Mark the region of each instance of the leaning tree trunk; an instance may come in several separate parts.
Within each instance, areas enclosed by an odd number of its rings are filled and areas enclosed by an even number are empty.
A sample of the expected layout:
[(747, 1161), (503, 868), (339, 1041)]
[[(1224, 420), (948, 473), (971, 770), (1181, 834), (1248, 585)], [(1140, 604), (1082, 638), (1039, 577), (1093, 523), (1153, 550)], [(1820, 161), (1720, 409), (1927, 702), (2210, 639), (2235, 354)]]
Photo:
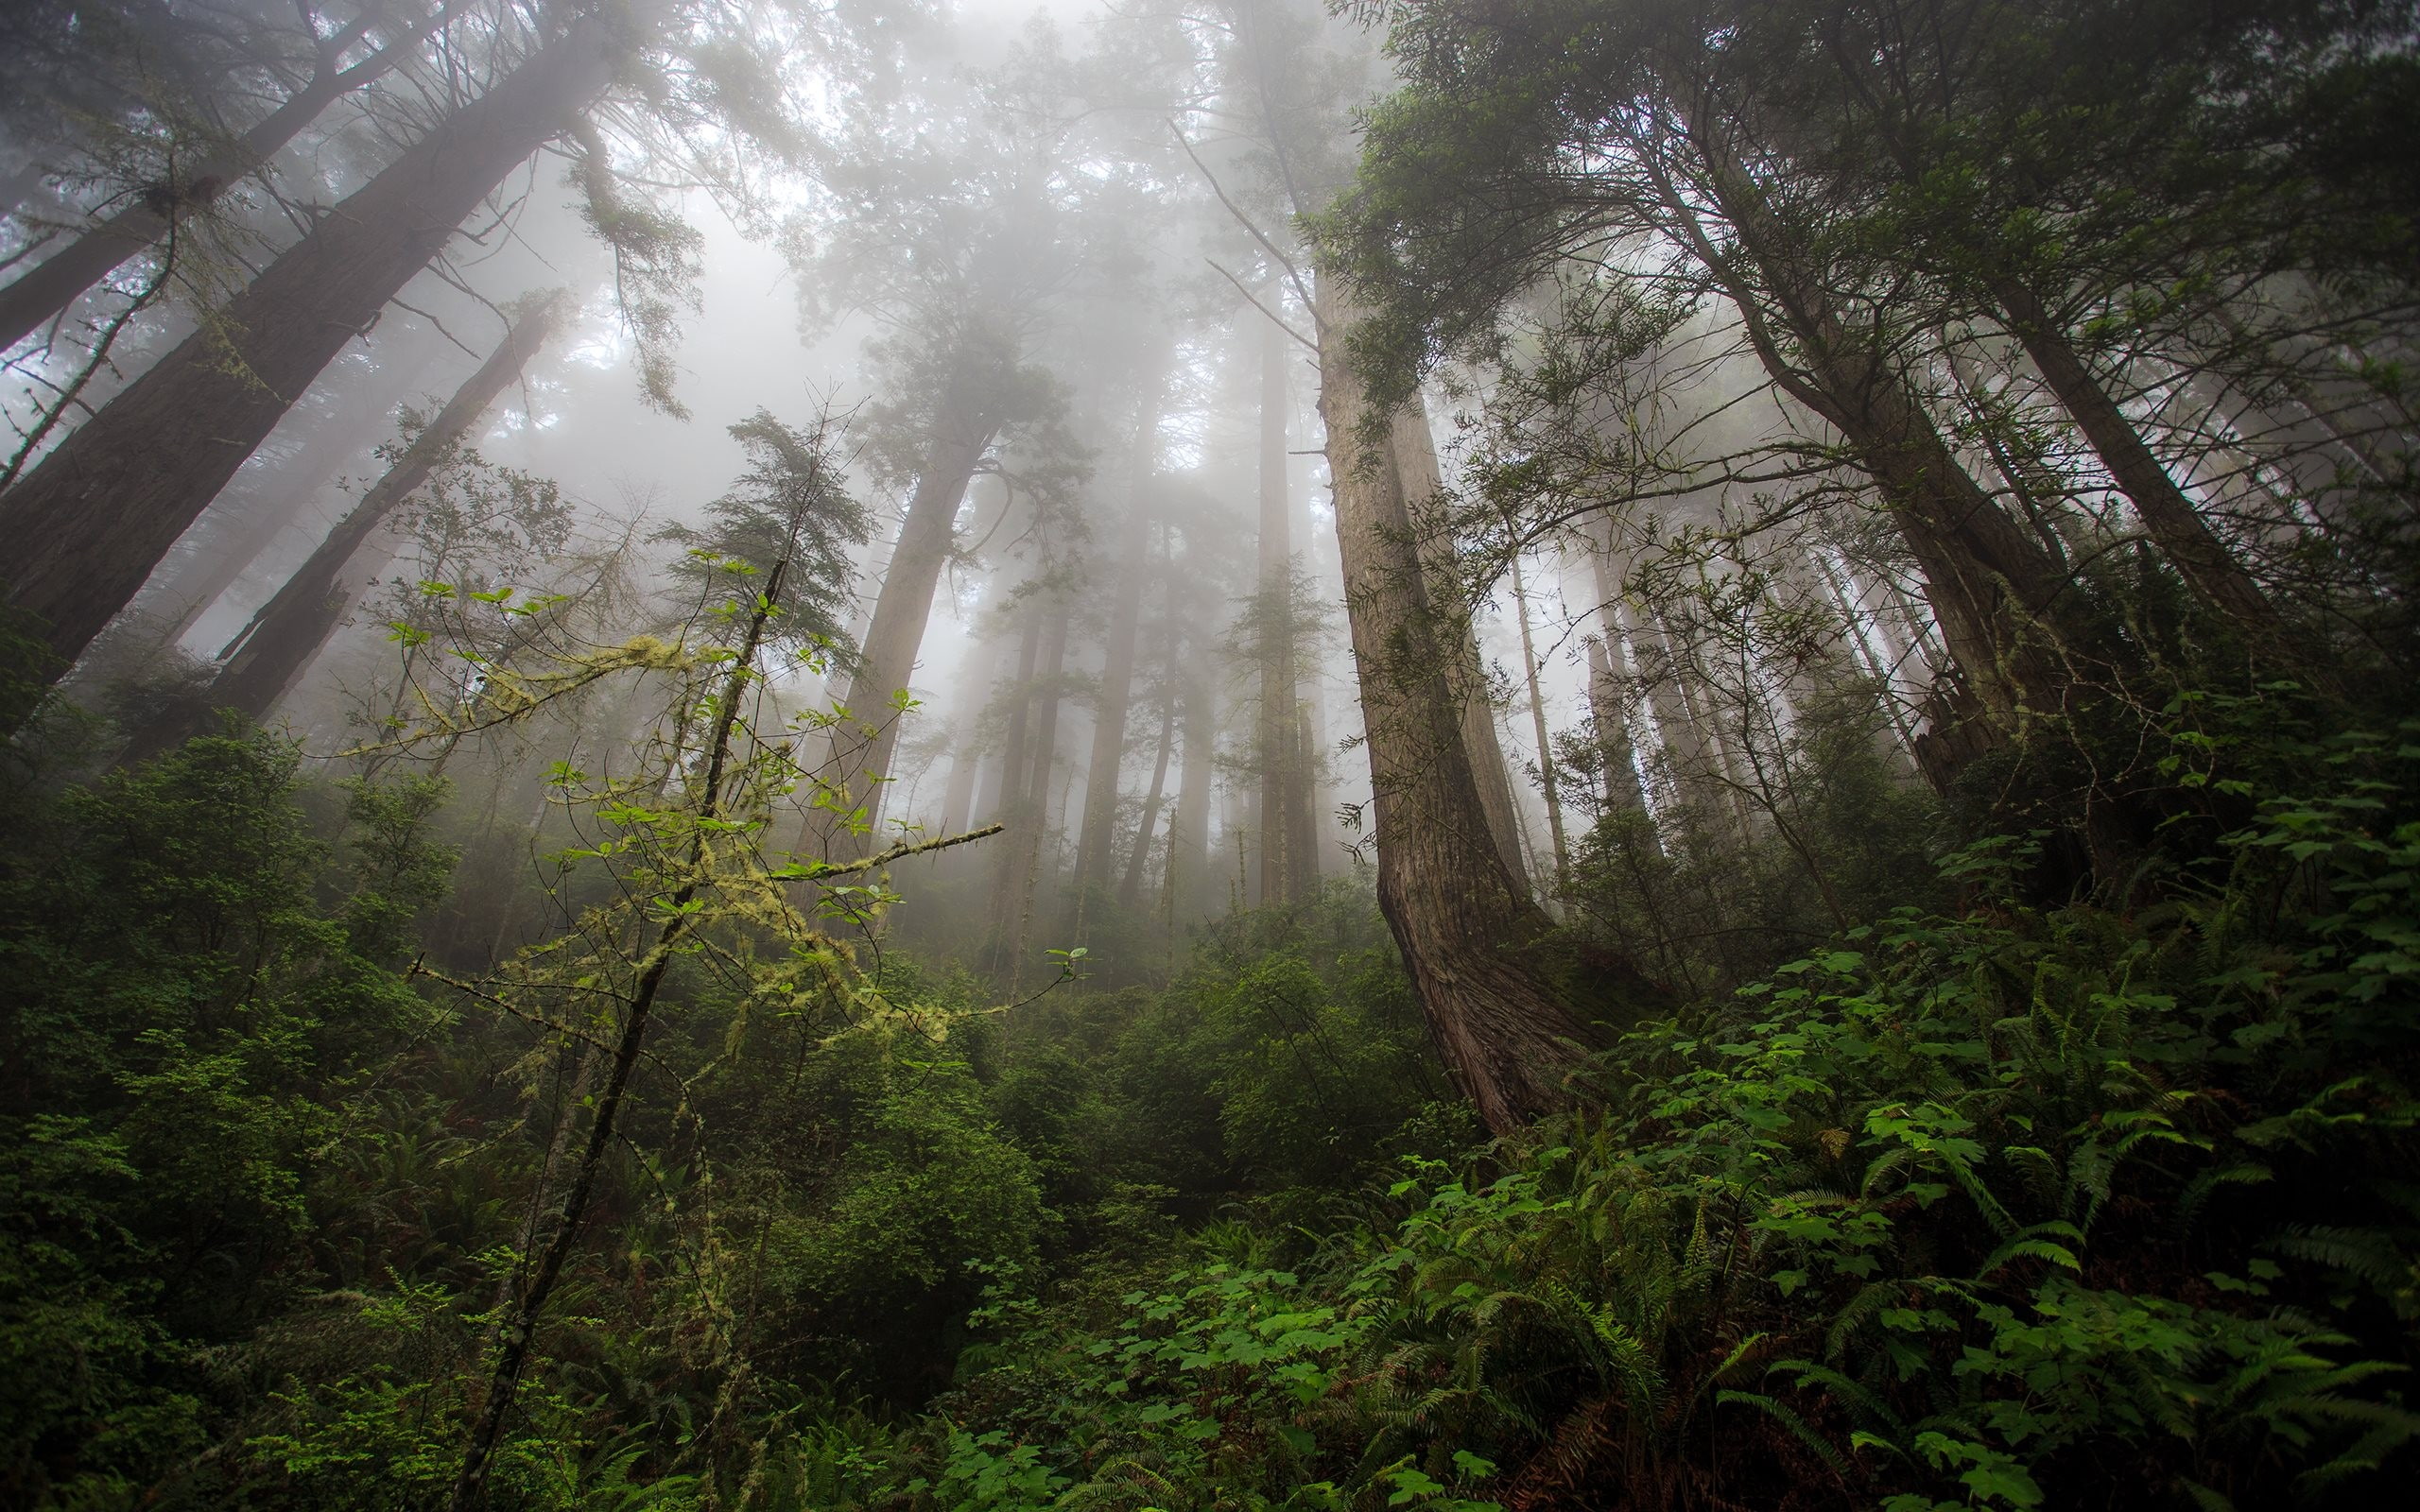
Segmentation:
[(178, 183), (139, 198), (83, 233), (0, 291), (0, 352), (12, 347), (72, 306), (84, 291), (161, 239), (177, 220), (215, 200), (226, 188), (268, 162), (333, 102), (389, 73), (447, 14), (441, 6), (415, 27), (352, 68), (337, 68), (337, 58), (367, 30), (374, 11), (321, 45), (320, 65), (305, 84), (239, 139), (194, 165)]
[[(232, 509), (225, 490), (197, 524), (195, 531), (226, 540), (200, 543), (161, 588), (147, 588), (137, 607), (157, 603), (164, 617), (157, 639), (164, 645), (178, 645), (192, 627), (302, 513), (366, 439), (378, 436), (380, 424), (436, 354), (427, 344), (415, 344), (402, 359), (377, 366), (374, 378), (342, 391), (336, 413), (315, 425), (288, 462), (276, 468), (252, 490), (250, 502)], [(217, 524), (221, 513), (234, 513), (238, 518)]]
[(436, 255), (483, 197), (570, 123), (609, 83), (621, 39), (594, 16), (582, 18), (485, 95), (451, 114), (372, 181), (331, 212), (214, 318), (142, 376), (0, 498), (0, 535), (18, 543), (6, 571), (9, 600), (45, 627), (48, 644), (62, 663), (71, 662), (139, 589), (146, 576), (330, 360), (372, 324), (390, 299)]
[(1131, 910), (1140, 902), (1142, 882), (1157, 823), (1165, 799), (1166, 784), (1175, 742), (1177, 701), (1171, 694), (1163, 699), (1162, 719), (1152, 773), (1132, 841), (1118, 893), (1120, 903)]
[[(1688, 203), (1651, 162), (1675, 230), (1708, 267), (1739, 312), (1753, 348), (1777, 386), (1836, 429), (1876, 488), (1922, 571), (1936, 622), (1989, 723), (2005, 731), (2017, 726), (2021, 711), (2047, 712), (2060, 708), (2069, 681), (2043, 640), (2073, 654), (2090, 655), (2098, 637), (2082, 624), (2071, 579), (1961, 466), (1911, 389), (1876, 342), (1851, 329), (1787, 229), (1774, 223), (1752, 177), (1718, 147), (1701, 148), (1724, 213), (1740, 238), (1736, 254), (1716, 249)], [(1786, 354), (1765, 313), (1769, 289), (1795, 354)]]
[[(831, 861), (853, 859), (869, 852), (879, 831), (890, 766), (897, 747), (901, 713), (894, 701), (908, 688), (942, 571), (948, 562), (959, 508), (998, 426), (980, 406), (952, 394), (945, 398), (924, 472), (918, 477), (849, 683), (835, 700), (850, 716), (831, 729), (829, 747), (815, 775), (820, 797), (829, 794), (830, 804), (810, 810), (799, 849)], [(964, 377), (953, 383), (954, 390), (973, 381)]]
[[(328, 535), (304, 563), (221, 651), (222, 666), (201, 702), (202, 709), (233, 708), (254, 721), (264, 718), (316, 658), (353, 606), (362, 584), (342, 582), (347, 565), (458, 446), (507, 386), (515, 381), (568, 314), (564, 300), (552, 296), (527, 308), (513, 322), (499, 346)], [(170, 741), (189, 730), (164, 731)], [(162, 744), (146, 742), (148, 749), (164, 748)]]
[(1150, 567), (1150, 537), (1154, 511), (1151, 505), (1161, 404), (1161, 376), (1155, 371), (1148, 381), (1153, 387), (1139, 407), (1127, 514), (1119, 557), (1119, 577), (1106, 630), (1103, 668), (1097, 696), (1083, 812), (1073, 885), (1080, 918), (1090, 889), (1107, 890), (1112, 881), (1120, 770), (1123, 765), (1142, 598)]
[(2235, 559), (2100, 382), (2090, 371), (2069, 339), (2031, 290), (2014, 279), (1999, 279), (1991, 287), (2014, 333), (2061, 405), (2067, 411), (2135, 509), (2144, 526), (2190, 588), (2210, 606), (2254, 629), (2274, 627), (2276, 610), (2249, 574)]
[(1503, 859), (1479, 794), (1463, 731), (1464, 698), (1450, 681), (1467, 627), (1434, 610), (1403, 487), (1385, 438), (1372, 446), (1372, 410), (1346, 347), (1358, 312), (1328, 275), (1319, 280), (1322, 393), (1349, 624), (1358, 675), (1374, 791), (1378, 898), (1443, 1059), (1491, 1131), (1505, 1133), (1565, 1104), (1564, 1079), (1584, 1055), (1582, 1023), (1522, 952), (1547, 933), (1551, 923)]

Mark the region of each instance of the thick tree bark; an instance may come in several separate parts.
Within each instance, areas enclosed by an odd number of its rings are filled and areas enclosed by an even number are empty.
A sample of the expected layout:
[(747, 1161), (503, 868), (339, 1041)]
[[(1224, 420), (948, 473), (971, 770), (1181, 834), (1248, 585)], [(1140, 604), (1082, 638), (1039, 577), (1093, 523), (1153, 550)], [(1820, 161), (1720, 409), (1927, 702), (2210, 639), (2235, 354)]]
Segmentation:
[(434, 257), (481, 198), (565, 126), (609, 84), (619, 42), (603, 21), (584, 16), (488, 94), (447, 117), (376, 178), (329, 214), (206, 325), (138, 379), (0, 499), (0, 534), (20, 544), (6, 568), (9, 601), (45, 626), (48, 644), (62, 662), (72, 661), (133, 595), (151, 570), (328, 362), (372, 324), (389, 300)]
[(1372, 412), (1346, 349), (1357, 312), (1329, 275), (1319, 283), (1322, 394), (1350, 628), (1358, 674), (1374, 793), (1378, 898), (1443, 1057), (1490, 1129), (1505, 1133), (1565, 1104), (1564, 1079), (1583, 1057), (1584, 1026), (1523, 953), (1552, 927), (1520, 879), (1506, 866), (1483, 805), (1463, 728), (1466, 699), (1447, 676), (1462, 656), (1466, 624), (1436, 613), (1392, 446), (1365, 443)]
[(165, 235), (172, 224), (216, 199), (225, 189), (268, 162), (333, 102), (382, 77), (411, 53), (447, 13), (440, 7), (414, 27), (350, 69), (337, 66), (337, 57), (366, 30), (370, 16), (322, 44), (320, 64), (305, 85), (223, 151), (206, 157), (184, 175), (182, 182), (139, 198), (81, 234), (0, 291), (0, 352), (11, 348), (72, 306), (87, 289)]
[(493, 352), (320, 543), (313, 554), (220, 653), (222, 664), (202, 702), (205, 709), (233, 708), (254, 721), (265, 717), (318, 656), (369, 584), (363, 580), (386, 564), (383, 553), (374, 569), (346, 573), (376, 533), (443, 461), (558, 329), (567, 312), (563, 300), (550, 298), (520, 314)]
[(1992, 290), (2015, 335), (2056, 399), (2069, 414), (2134, 507), (2145, 527), (2191, 589), (2210, 606), (2254, 628), (2273, 627), (2276, 611), (2251, 576), (2237, 562), (2109, 393), (2088, 369), (2035, 294), (2014, 278), (1995, 281)]
[(1085, 799), (1072, 886), (1081, 911), (1089, 889), (1107, 890), (1113, 878), (1119, 779), (1124, 758), (1142, 601), (1148, 576), (1163, 375), (1154, 369), (1147, 381), (1151, 386), (1139, 409), (1117, 571), (1118, 577), (1105, 635), (1103, 667), (1094, 708), (1093, 737), (1087, 771)]
[(1425, 406), (1416, 399), (1392, 416), (1390, 452), (1409, 531), (1413, 532), (1425, 574), (1426, 613), (1453, 622), (1451, 634), (1440, 641), (1439, 653), (1449, 658), (1443, 669), (1459, 701), (1461, 728), (1490, 835), (1509, 874), (1527, 890), (1530, 883), (1522, 853), (1519, 816), (1495, 722), (1476, 632), (1452, 563), (1452, 544), (1422, 518), (1424, 507), (1442, 489), (1442, 475)]
[(871, 853), (878, 842), (889, 769), (897, 747), (901, 715), (891, 701), (909, 687), (941, 576), (952, 548), (956, 519), (971, 481), (997, 430), (997, 423), (964, 392), (974, 380), (962, 374), (944, 397), (925, 468), (917, 480), (848, 685), (835, 698), (852, 716), (832, 730), (829, 748), (816, 780), (836, 794), (836, 807), (810, 810), (799, 849), (837, 862)]

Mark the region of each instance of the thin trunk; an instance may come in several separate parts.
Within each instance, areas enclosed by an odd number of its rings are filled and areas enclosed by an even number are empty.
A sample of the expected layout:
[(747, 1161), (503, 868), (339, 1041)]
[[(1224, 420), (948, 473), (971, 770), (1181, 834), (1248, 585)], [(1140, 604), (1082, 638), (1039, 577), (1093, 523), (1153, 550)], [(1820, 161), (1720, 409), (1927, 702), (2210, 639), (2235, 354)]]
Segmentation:
[(1426, 565), (1413, 541), (1404, 482), (1391, 462), (1395, 447), (1364, 444), (1372, 413), (1346, 348), (1358, 313), (1327, 274), (1319, 282), (1322, 393), (1351, 635), (1358, 671), (1373, 782), (1379, 903), (1409, 971), (1440, 1054), (1491, 1131), (1506, 1133), (1566, 1104), (1564, 1079), (1582, 1060), (1587, 1029), (1523, 952), (1552, 928), (1527, 887), (1506, 864), (1482, 802), (1463, 729), (1465, 702), (1446, 675), (1463, 658), (1467, 623), (1438, 620), (1429, 601)]
[(1511, 579), (1518, 618), (1526, 683), (1537, 747), (1543, 795), (1547, 814), (1558, 896), (1568, 892), (1570, 881), (1569, 855), (1547, 720), (1544, 707), (1530, 616), (1529, 602), (1517, 554), (1511, 564)]
[(1139, 904), (1142, 880), (1164, 797), (1176, 730), (1176, 701), (1172, 696), (1164, 700), (1162, 724), (1153, 770), (1131, 846), (1118, 893), (1120, 903), (1130, 909)]
[(720, 816), (723, 782), (747, 679), (752, 676), (757, 648), (788, 564), (786, 560), (774, 564), (721, 695), (692, 840), (678, 884), (660, 896), (651, 916), (666, 919), (653, 946), (640, 958), (604, 1090), (597, 1097), (587, 1142), (560, 1218), (504, 1332), (481, 1407), (449, 1499), (450, 1512), (469, 1512), (483, 1502), (493, 1453), (506, 1422), (541, 1316), (575, 1245), (616, 1125), (630, 1077), (638, 1061), (656, 999), (696, 915), (688, 906), (701, 888), (708, 830)]
[(1218, 721), (1216, 695), (1211, 679), (1197, 669), (1184, 694), (1182, 763), (1179, 792), (1171, 822), (1165, 875), (1170, 919), (1190, 919), (1210, 905), (1212, 868), (1209, 851)]
[(142, 196), (61, 248), (0, 292), (0, 352), (12, 347), (70, 308), (86, 290), (164, 236), (175, 222), (213, 202), (227, 188), (267, 163), (332, 103), (383, 77), (413, 51), (448, 13), (441, 8), (351, 69), (337, 67), (337, 57), (359, 36), (368, 20), (324, 44), (320, 64), (304, 86), (227, 148), (205, 157), (182, 176), (182, 181)]
[(1317, 895), (1319, 874), (1318, 858), (1315, 737), (1313, 710), (1309, 701), (1297, 699), (1289, 755), (1288, 871), (1289, 902), (1304, 902)]
[(1103, 667), (1094, 708), (1093, 737), (1086, 781), (1086, 796), (1072, 885), (1080, 916), (1089, 890), (1107, 891), (1113, 877), (1119, 778), (1124, 760), (1141, 606), (1150, 568), (1150, 546), (1161, 401), (1162, 376), (1154, 370), (1137, 419), (1125, 530), (1119, 557), (1118, 579), (1106, 631)]
[[(2041, 637), (2070, 652), (2090, 653), (2099, 639), (2081, 620), (2071, 580), (1959, 464), (1921, 404), (1877, 346), (1841, 322), (1819, 279), (1795, 257), (1789, 232), (1773, 222), (1751, 176), (1715, 147), (1702, 152), (1722, 209), (1740, 238), (1737, 251), (1755, 266), (1756, 279), (1746, 277), (1738, 258), (1715, 248), (1685, 198), (1667, 181), (1658, 180), (1676, 230), (1719, 280), (1739, 312), (1753, 347), (1778, 386), (1839, 431), (1876, 488), (1922, 570), (1936, 620), (1984, 715), (2002, 731), (2015, 728), (2021, 713), (2059, 710), (2071, 684), (2056, 659), (2044, 653)], [(1797, 356), (1787, 356), (1767, 318), (1768, 289)]]
[(1607, 528), (1595, 539), (1589, 558), (1598, 592), (1601, 642), (1591, 662), (1590, 701), (1606, 766), (1606, 798), (1609, 808), (1626, 808), (1644, 813), (1647, 807), (1629, 713), (1635, 685), (1623, 619), (1627, 569)]
[(47, 627), (47, 643), (62, 662), (72, 662), (136, 592), (152, 569), (331, 359), (372, 323), (390, 299), (438, 253), (479, 201), (600, 94), (611, 79), (620, 43), (607, 23), (589, 15), (488, 93), (447, 117), (371, 182), (331, 212), (204, 327), (144, 374), (0, 498), (0, 536), (21, 543), (6, 569), (9, 601)]
[(1059, 721), (1072, 605), (1063, 597), (1052, 608), (1041, 656), (1037, 687), (1028, 694), (1039, 704), (1033, 713), (1028, 783), (1021, 801), (1024, 823), (1005, 850), (1004, 864), (1011, 869), (1001, 889), (1002, 900), (1013, 909), (1004, 946), (1011, 993), (1021, 985), (1039, 885), (1043, 845), (1050, 817), (1050, 784), (1056, 764)]
[(2102, 385), (2097, 380), (2034, 293), (2014, 279), (1996, 280), (1992, 292), (2006, 313), (2011, 330), (2133, 506), (2145, 526), (2190, 588), (2208, 604), (2251, 627), (2267, 627), (2276, 624), (2276, 610), (2248, 573), (2236, 561)]
[[(368, 585), (361, 579), (385, 566), (384, 554), (374, 568), (345, 572), (394, 513), (458, 447), (461, 440), (559, 327), (567, 311), (563, 301), (551, 297), (518, 316), (498, 347), (431, 421), (383, 477), (364, 494), (302, 565), (219, 653), (222, 664), (199, 709), (233, 708), (254, 722), (264, 718), (314, 661)], [(175, 730), (154, 730), (130, 755), (149, 754), (193, 731), (189, 722)]]
[(1288, 335), (1271, 320), (1259, 321), (1258, 507), (1256, 603), (1262, 619), (1256, 730), (1258, 899), (1266, 906), (1300, 897), (1292, 860), (1298, 837), (1294, 716), (1295, 691), (1290, 516), (1288, 471)]

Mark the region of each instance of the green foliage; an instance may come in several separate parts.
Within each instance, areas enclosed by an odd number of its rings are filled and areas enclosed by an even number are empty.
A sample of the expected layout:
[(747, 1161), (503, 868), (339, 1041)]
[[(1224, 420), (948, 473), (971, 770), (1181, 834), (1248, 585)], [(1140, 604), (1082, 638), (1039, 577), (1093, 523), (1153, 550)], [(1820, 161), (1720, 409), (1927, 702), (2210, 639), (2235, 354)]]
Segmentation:
[[(1265, 1258), (1281, 1234), (1213, 1227), (1174, 1270), (1143, 1260), (1129, 1291), (1000, 1312), (1019, 1328), (946, 1402), (947, 1445), (903, 1494), (936, 1506), (1445, 1504), (1489, 1494), (1475, 1466), (1517, 1466), (1525, 1493), (1585, 1504), (1688, 1505), (1703, 1492), (1747, 1504), (1939, 1506), (2278, 1505), (2380, 1494), (2420, 1424), (2406, 1403), (2420, 1232), (2403, 1171), (2413, 1153), (2411, 930), (2420, 914), (2410, 798), (2420, 746), (2410, 731), (2323, 741), (2296, 765), (2297, 786), (2247, 801), (2210, 883), (2142, 914), (2026, 907), (2007, 889), (2028, 866), (2023, 845), (1984, 843), (1946, 868), (1986, 905), (1958, 918), (1902, 910), (1717, 1003), (1634, 1031), (1593, 1071), (1599, 1110), (1471, 1169), (1423, 1161), (1392, 1190), (1397, 1219), (1348, 1227), (1285, 1269)], [(1289, 980), (1283, 967), (1238, 976), (1236, 988)]]
[(12, 1502), (112, 1498), (138, 1487), (154, 1466), (203, 1448), (216, 1346), (239, 1338), (309, 1286), (307, 1173), (340, 1130), (343, 1100), (436, 1017), (390, 971), (401, 923), (441, 884), (444, 863), (416, 834), (435, 792), (355, 792), (359, 838), (332, 908), (317, 893), (326, 857), (296, 805), (296, 752), (279, 741), (230, 729), (143, 768), (44, 799), (19, 815), (0, 887), (0, 964), (11, 980), (0, 1022), (0, 1380), (7, 1433), (0, 1479)]

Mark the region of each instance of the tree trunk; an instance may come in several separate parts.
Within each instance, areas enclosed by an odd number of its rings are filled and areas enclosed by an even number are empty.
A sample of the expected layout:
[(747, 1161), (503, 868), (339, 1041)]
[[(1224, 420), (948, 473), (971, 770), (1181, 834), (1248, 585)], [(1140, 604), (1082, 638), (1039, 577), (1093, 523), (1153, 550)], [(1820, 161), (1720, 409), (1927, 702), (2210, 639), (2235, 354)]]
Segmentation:
[[(249, 505), (231, 509), (225, 490), (197, 524), (195, 532), (233, 538), (224, 543), (200, 542), (163, 587), (147, 592), (137, 606), (155, 602), (175, 618), (165, 621), (158, 641), (173, 647), (303, 512), (361, 446), (390, 417), (389, 413), (436, 354), (432, 346), (416, 342), (406, 357), (376, 367), (375, 377), (343, 390), (335, 413), (313, 427), (291, 459), (251, 489)], [(236, 514), (238, 518), (213, 525), (221, 511)]]
[(1296, 740), (1291, 518), (1288, 467), (1288, 385), (1287, 334), (1271, 319), (1259, 321), (1258, 504), (1256, 608), (1263, 620), (1260, 632), (1256, 730), (1258, 896), (1263, 906), (1300, 900), (1304, 893), (1296, 863), (1301, 830), (1296, 812), (1301, 802)]
[(149, 572), (331, 359), (372, 324), (389, 300), (436, 255), (480, 199), (555, 135), (608, 85), (619, 46), (604, 22), (584, 16), (488, 94), (447, 117), (372, 181), (330, 213), (227, 306), (220, 318), (191, 336), (125, 390), (0, 499), (0, 534), (21, 544), (6, 571), (9, 601), (45, 625), (48, 644), (62, 662), (71, 662), (138, 590)]
[(1503, 1134), (1565, 1104), (1564, 1079), (1583, 1057), (1583, 1025), (1522, 952), (1552, 927), (1504, 857), (1485, 810), (1463, 730), (1467, 699), (1447, 677), (1465, 656), (1466, 623), (1435, 614), (1401, 479), (1391, 461), (1396, 447), (1366, 444), (1371, 410), (1346, 348), (1357, 312), (1329, 274), (1319, 280), (1322, 393), (1349, 624), (1358, 674), (1373, 782), (1379, 903), (1408, 967), (1440, 1054), (1490, 1129)]
[(962, 394), (973, 378), (961, 373), (940, 410), (942, 418), (911, 497), (849, 684), (835, 699), (850, 715), (831, 730), (831, 744), (815, 781), (833, 794), (834, 807), (811, 809), (799, 849), (832, 861), (854, 859), (872, 852), (879, 833), (888, 771), (898, 744), (902, 713), (892, 702), (908, 689), (942, 574), (949, 559), (958, 512), (977, 467), (996, 433), (996, 422)]
[(1142, 880), (1164, 797), (1176, 730), (1176, 700), (1171, 696), (1164, 700), (1162, 725), (1152, 774), (1129, 852), (1127, 863), (1118, 891), (1120, 902), (1130, 910), (1139, 903)]
[(2111, 396), (2091, 372), (2033, 292), (2012, 278), (1995, 281), (1992, 292), (2004, 310), (2011, 330), (2126, 496), (2148, 531), (2190, 588), (2209, 605), (2252, 628), (2274, 627), (2277, 613), (2256, 583), (2233, 558)]
[(1112, 885), (1120, 772), (1124, 762), (1141, 606), (1148, 576), (1163, 377), (1155, 369), (1147, 380), (1150, 387), (1139, 408), (1116, 588), (1105, 634), (1103, 668), (1094, 707), (1093, 737), (1087, 771), (1086, 794), (1072, 886), (1080, 912), (1090, 890), (1105, 891)]
[(1063, 596), (1049, 610), (1036, 678), (1026, 686), (1022, 696), (1039, 706), (1031, 710), (1031, 731), (1026, 754), (1027, 775), (1002, 857), (1003, 872), (997, 897), (1005, 915), (995, 970), (1006, 970), (1012, 993), (1021, 983), (1039, 884), (1040, 860), (1050, 810), (1050, 785), (1057, 751), (1057, 730), (1073, 605)]
[[(2071, 580), (1962, 468), (1906, 382), (1876, 343), (1850, 330), (1834, 312), (1829, 294), (1768, 214), (1754, 180), (1719, 149), (1700, 145), (1711, 181), (1757, 279), (1747, 278), (1737, 257), (1715, 249), (1685, 199), (1667, 182), (1660, 182), (1675, 229), (1714, 274), (1739, 311), (1756, 354), (1780, 387), (1839, 431), (1877, 490), (1922, 570), (1936, 621), (1984, 715), (2002, 731), (2016, 727), (2019, 711), (2059, 710), (2070, 681), (2040, 643), (2044, 636), (2069, 652), (2090, 656), (2098, 637), (2080, 621)], [(1796, 356), (1787, 356), (1767, 319), (1765, 290), (1780, 312)]]
[[(1422, 517), (1422, 509), (1442, 489), (1441, 472), (1425, 407), (1416, 398), (1391, 417), (1391, 450), (1396, 490), (1403, 501), (1408, 530), (1413, 532), (1426, 577), (1423, 612), (1440, 619), (1439, 653), (1449, 658), (1443, 668), (1459, 701), (1461, 729), (1490, 835), (1509, 874), (1526, 890), (1530, 885), (1522, 853), (1519, 818), (1486, 684), (1484, 667), (1473, 622), (1452, 560), (1453, 544)], [(1448, 635), (1443, 620), (1453, 621)]]
[(1590, 705), (1605, 766), (1605, 799), (1608, 809), (1625, 809), (1645, 813), (1647, 807), (1629, 715), (1634, 684), (1622, 615), (1625, 573), (1616, 569), (1609, 532), (1589, 555), (1599, 598), (1599, 616), (1601, 637), (1599, 648), (1591, 654)]
[[(466, 435), (557, 330), (567, 312), (565, 301), (552, 296), (521, 313), (493, 352), (330, 533), (305, 562), (219, 653), (223, 664), (202, 701), (201, 709), (233, 708), (255, 722), (264, 718), (314, 661), (366, 588), (361, 571), (345, 582), (346, 569), (390, 517), (457, 449)], [(188, 727), (161, 730), (138, 744), (137, 756), (161, 749), (194, 731)]]
[(1184, 695), (1183, 754), (1178, 798), (1171, 822), (1165, 882), (1170, 919), (1190, 919), (1210, 906), (1213, 868), (1209, 853), (1210, 818), (1212, 810), (1218, 718), (1213, 680), (1197, 665)]
[(1547, 814), (1558, 893), (1567, 893), (1570, 881), (1569, 856), (1547, 718), (1544, 707), (1524, 580), (1517, 554), (1511, 563), (1511, 580), (1519, 621), (1520, 645), (1537, 749), (1543, 795)]
[(229, 186), (266, 164), (331, 103), (389, 73), (446, 15), (440, 6), (418, 26), (352, 68), (337, 69), (335, 59), (365, 30), (368, 18), (323, 45), (320, 63), (304, 86), (227, 148), (202, 159), (180, 183), (138, 198), (102, 222), (87, 231), (0, 291), (0, 351), (7, 351), (67, 310), (87, 289), (163, 237), (184, 215), (214, 201)]

